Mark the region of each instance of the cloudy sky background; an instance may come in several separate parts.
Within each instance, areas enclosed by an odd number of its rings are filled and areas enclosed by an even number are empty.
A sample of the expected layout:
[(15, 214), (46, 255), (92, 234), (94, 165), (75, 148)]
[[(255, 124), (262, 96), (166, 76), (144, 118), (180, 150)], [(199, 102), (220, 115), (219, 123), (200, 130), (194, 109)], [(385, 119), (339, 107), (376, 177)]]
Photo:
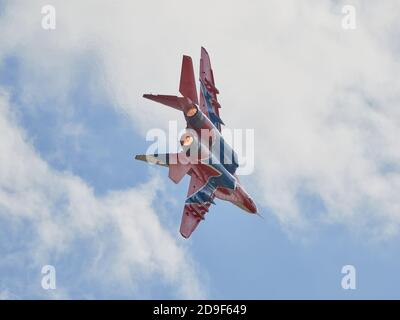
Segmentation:
[[(0, 1), (0, 298), (395, 298), (399, 298), (400, 156), (400, 60), (400, 3), (396, 1), (251, 1), (117, 1)], [(230, 204), (219, 201), (189, 241), (180, 238), (178, 229), (188, 181), (175, 185), (168, 180), (166, 171), (133, 161), (133, 155), (147, 150), (146, 133), (153, 128), (168, 128), (168, 120), (178, 119), (180, 126), (184, 126), (182, 116), (174, 110), (141, 99), (145, 92), (173, 94), (177, 93), (182, 53), (192, 55), (197, 70), (201, 45), (210, 52), (222, 107), (221, 118), (232, 128), (255, 129), (255, 172), (241, 179), (258, 204), (264, 220), (247, 215)], [(47, 264), (55, 265), (57, 272), (57, 290), (47, 292), (41, 288), (41, 267)], [(341, 288), (341, 267), (349, 263), (357, 268), (357, 290), (347, 291)], [(47, 4), (55, 6), (57, 14), (57, 30), (47, 32), (41, 28), (41, 7)], [(357, 29), (342, 29), (342, 8), (347, 3), (357, 9)]]

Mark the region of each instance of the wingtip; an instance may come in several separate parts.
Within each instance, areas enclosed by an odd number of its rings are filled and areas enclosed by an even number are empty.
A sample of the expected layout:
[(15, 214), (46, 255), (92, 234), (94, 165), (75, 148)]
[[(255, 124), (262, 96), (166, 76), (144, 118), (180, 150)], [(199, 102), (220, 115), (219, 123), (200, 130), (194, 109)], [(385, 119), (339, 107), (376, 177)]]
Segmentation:
[(145, 156), (143, 155), (135, 155), (134, 159), (137, 160), (143, 160), (141, 161), (145, 160)]
[(152, 99), (150, 98), (154, 95), (150, 94), (143, 94), (143, 96), (142, 97), (146, 99)]
[(189, 238), (191, 234), (184, 233), (183, 231), (180, 231), (181, 236), (185, 239), (188, 239)]

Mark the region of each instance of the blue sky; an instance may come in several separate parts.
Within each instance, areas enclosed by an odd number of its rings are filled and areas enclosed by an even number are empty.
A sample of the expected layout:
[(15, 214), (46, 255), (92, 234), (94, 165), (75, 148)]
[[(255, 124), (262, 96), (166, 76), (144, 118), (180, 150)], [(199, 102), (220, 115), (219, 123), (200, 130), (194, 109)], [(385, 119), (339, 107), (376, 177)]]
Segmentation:
[[(257, 6), (268, 10), (259, 2), (248, 12), (237, 3), (228, 10), (220, 3), (215, 10), (224, 23), (222, 28), (213, 16), (206, 18), (207, 26), (191, 21), (183, 31), (184, 20), (162, 17), (162, 8), (153, 13), (161, 20), (153, 24), (146, 22), (146, 12), (157, 4), (134, 5), (128, 1), (113, 11), (110, 2), (102, 1), (95, 12), (91, 11), (92, 2), (64, 4), (54, 0), (59, 27), (53, 31), (43, 31), (39, 24), (42, 1), (33, 1), (28, 5), (1, 1), (1, 26), (0, 65), (2, 152), (0, 178), (0, 298), (177, 298), (206, 297), (214, 299), (310, 299), (399, 298), (398, 273), (399, 184), (396, 166), (386, 172), (375, 169), (399, 160), (399, 144), (393, 136), (399, 132), (397, 72), (399, 64), (392, 38), (396, 24), (395, 1), (368, 8), (355, 1), (361, 23), (351, 39), (340, 29), (341, 3), (306, 1), (302, 4), (271, 2), (271, 10), (255, 13)], [(177, 89), (181, 54), (192, 54), (197, 69), (201, 44), (208, 48), (221, 94), (221, 117), (230, 127), (254, 128), (256, 135), (255, 173), (240, 179), (254, 197), (264, 219), (247, 215), (231, 204), (218, 201), (189, 241), (182, 239), (178, 231), (188, 179), (177, 185), (168, 180), (167, 171), (134, 161), (133, 156), (147, 150), (146, 132), (155, 127), (167, 127), (167, 121), (183, 117), (177, 112), (145, 101), (140, 97), (147, 92), (174, 94)], [(40, 287), (41, 265), (53, 264), (57, 271), (57, 290), (47, 292)], [(343, 290), (341, 268), (349, 263), (357, 269), (357, 290)], [(170, 10), (180, 8), (182, 15), (197, 10), (197, 5), (172, 1)], [(366, 19), (387, 9), (391, 12), (386, 22)], [(377, 30), (386, 30), (384, 36), (376, 37)], [(382, 73), (379, 80), (374, 76), (378, 69)], [(136, 29), (142, 22), (145, 26), (139, 33)], [(151, 42), (159, 33), (158, 44)], [(297, 53), (292, 50), (305, 42)], [(248, 63), (237, 64), (241, 58)]]

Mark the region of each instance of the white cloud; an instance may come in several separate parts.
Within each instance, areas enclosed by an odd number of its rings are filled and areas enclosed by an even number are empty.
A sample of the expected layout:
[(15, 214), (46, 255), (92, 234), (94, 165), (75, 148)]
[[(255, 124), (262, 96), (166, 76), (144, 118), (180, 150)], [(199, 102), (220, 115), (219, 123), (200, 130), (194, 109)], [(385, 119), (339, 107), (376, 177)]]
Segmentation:
[[(204, 293), (191, 259), (184, 246), (178, 244), (176, 239), (164, 229), (152, 205), (156, 193), (160, 188), (161, 182), (156, 176), (147, 184), (132, 189), (114, 192), (102, 197), (95, 196), (92, 188), (78, 177), (66, 172), (59, 172), (48, 166), (34, 150), (12, 116), (6, 97), (2, 93), (0, 100), (0, 218), (7, 221), (12, 221), (12, 226), (26, 244), (26, 250), (7, 253), (3, 253), (3, 263), (15, 255), (24, 255), (24, 260), (29, 262), (30, 268), (36, 267), (39, 275), (42, 266), (52, 261), (58, 261), (60, 257), (67, 259), (80, 250), (79, 241), (83, 239), (91, 248), (90, 252), (83, 251), (84, 256), (80, 258), (86, 267), (77, 274), (72, 276), (69, 283), (60, 284), (56, 293), (68, 297), (71, 290), (77, 290), (73, 286), (87, 278), (101, 284), (112, 282), (118, 286), (119, 292), (140, 296), (141, 290), (139, 286), (155, 277), (164, 283), (173, 287), (177, 297), (203, 297)], [(18, 227), (18, 223), (26, 222), (32, 232), (23, 235), (24, 229)], [(29, 293), (24, 287), (24, 295), (35, 294), (44, 296), (44, 291), (40, 289)], [(61, 276), (66, 270), (62, 268), (57, 270)], [(2, 243), (8, 243), (9, 239), (3, 239)], [(5, 290), (0, 296), (7, 297)]]
[[(400, 215), (399, 186), (400, 133), (399, 128), (399, 62), (398, 57), (399, 1), (371, 2), (353, 1), (357, 11), (357, 30), (343, 30), (341, 8), (345, 1), (251, 1), (187, 1), (173, 0), (168, 2), (152, 1), (141, 2), (121, 1), (116, 4), (110, 1), (54, 1), (58, 19), (57, 30), (49, 33), (42, 30), (35, 14), (43, 1), (31, 1), (27, 4), (12, 2), (2, 20), (0, 53), (17, 53), (24, 63), (21, 76), (25, 78), (27, 99), (39, 99), (47, 83), (46, 93), (63, 98), (74, 76), (81, 54), (92, 54), (97, 60), (101, 83), (118, 110), (125, 111), (140, 130), (155, 126), (167, 128), (167, 119), (179, 116), (175, 111), (141, 100), (143, 92), (173, 93), (177, 91), (181, 53), (190, 54), (197, 60), (200, 45), (208, 47), (212, 57), (217, 84), (221, 92), (222, 119), (232, 127), (256, 128), (256, 174), (251, 178), (256, 182), (259, 202), (270, 208), (286, 228), (297, 228), (317, 221), (343, 224), (379, 238), (391, 236), (398, 233)], [(325, 208), (324, 212), (304, 212), (299, 197), (300, 192), (320, 198)], [(310, 222), (310, 213), (315, 216)]]

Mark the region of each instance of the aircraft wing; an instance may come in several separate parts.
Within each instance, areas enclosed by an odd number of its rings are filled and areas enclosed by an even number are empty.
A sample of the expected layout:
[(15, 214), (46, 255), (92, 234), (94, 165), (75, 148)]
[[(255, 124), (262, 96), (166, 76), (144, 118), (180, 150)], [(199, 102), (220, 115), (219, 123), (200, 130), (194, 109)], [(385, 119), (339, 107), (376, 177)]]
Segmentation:
[(214, 189), (212, 188), (194, 173), (192, 173), (188, 191), (188, 197), (185, 202), (180, 229), (180, 232), (184, 238), (189, 238), (192, 233), (193, 232), (204, 217), (212, 203), (214, 203)]
[(208, 116), (212, 123), (221, 131), (221, 124), (224, 124), (219, 115), (219, 108), (221, 107), (217, 99), (219, 92), (215, 85), (214, 77), (209, 56), (206, 50), (202, 46), (201, 50), (200, 71), (200, 107), (203, 113)]

